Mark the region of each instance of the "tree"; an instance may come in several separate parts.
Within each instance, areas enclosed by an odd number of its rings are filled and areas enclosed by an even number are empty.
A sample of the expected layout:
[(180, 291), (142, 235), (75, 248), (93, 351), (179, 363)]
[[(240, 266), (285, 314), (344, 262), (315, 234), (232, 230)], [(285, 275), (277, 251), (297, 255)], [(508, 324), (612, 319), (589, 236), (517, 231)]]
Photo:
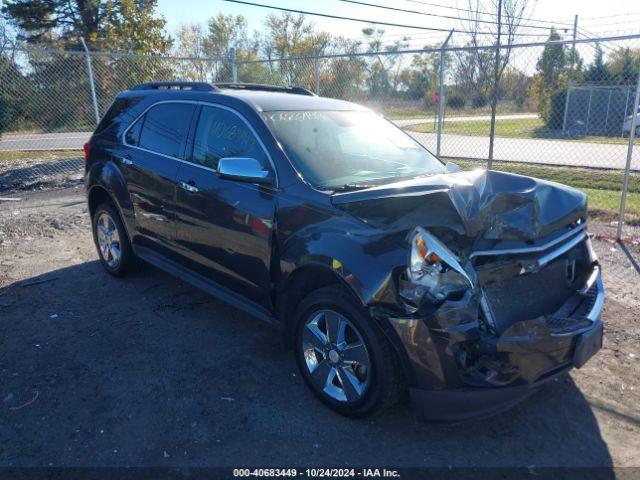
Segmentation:
[(204, 59), (207, 55), (207, 50), (205, 44), (205, 36), (203, 28), (200, 24), (196, 23), (180, 25), (176, 34), (177, 46), (174, 53), (178, 56), (187, 58), (189, 59), (179, 60), (176, 68), (178, 77), (182, 80), (197, 81), (205, 82), (210, 80), (212, 75), (213, 67), (209, 61), (203, 60), (196, 60), (196, 58), (200, 58)]
[(600, 44), (596, 43), (596, 50), (593, 63), (590, 65), (585, 74), (585, 81), (592, 83), (600, 83), (605, 84), (609, 83), (610, 77), (610, 73), (604, 59), (604, 54)]
[(165, 20), (155, 15), (157, 0), (7, 0), (1, 11), (19, 28), (21, 37), (30, 43), (46, 44), (57, 47), (72, 47), (79, 48), (79, 37), (83, 37), (90, 48), (97, 50), (120, 50), (132, 53), (165, 53), (171, 45), (171, 38), (164, 32)]
[(631, 49), (628, 47), (618, 49), (610, 55), (610, 60), (608, 66), (612, 81), (621, 85), (635, 85), (640, 67), (640, 49)]
[(371, 98), (389, 97), (396, 92), (401, 80), (400, 74), (402, 65), (396, 52), (404, 48), (408, 45), (408, 37), (404, 37), (389, 44), (385, 44), (383, 41), (385, 30), (369, 27), (362, 30), (365, 39), (364, 41), (368, 52), (385, 52), (387, 53), (374, 55), (370, 60), (366, 62), (366, 67), (368, 74), (366, 82), (369, 92)]
[(10, 32), (9, 27), (4, 19), (0, 18), (0, 85), (3, 85), (0, 89), (0, 134), (5, 131), (14, 128), (23, 115), (24, 101), (23, 94), (29, 90), (29, 86), (24, 77), (18, 68), (15, 61), (16, 42), (14, 37)]
[(102, 22), (96, 46), (103, 50), (115, 50), (138, 54), (166, 54), (172, 46), (172, 39), (165, 31), (166, 20), (155, 15), (157, 0), (110, 0), (104, 3)]
[[(555, 105), (557, 107), (563, 102), (559, 96), (566, 92), (567, 68), (567, 57), (564, 45), (554, 44), (546, 44), (543, 52), (536, 65), (536, 72), (530, 90), (540, 115), (549, 128), (558, 128), (562, 121), (564, 105), (560, 108), (551, 108)], [(548, 42), (560, 40), (560, 37), (555, 28), (551, 28)]]
[[(403, 86), (406, 90), (407, 97), (411, 99), (420, 99), (431, 104), (433, 93), (438, 86), (439, 78), (439, 67), (440, 57), (439, 53), (430, 52), (432, 53), (422, 53), (413, 55), (409, 69), (403, 70), (402, 81)], [(450, 55), (445, 55), (445, 69), (447, 69), (451, 59)], [(426, 50), (430, 46), (425, 46)]]
[(518, 108), (522, 108), (527, 104), (529, 97), (528, 93), (533, 79), (520, 71), (509, 66), (504, 72), (500, 87), (500, 93), (501, 97), (507, 100), (511, 100)]
[[(330, 34), (323, 32), (316, 32), (312, 23), (308, 22), (303, 15), (296, 15), (289, 13), (284, 13), (280, 15), (268, 15), (265, 22), (265, 36), (262, 43), (262, 51), (267, 59), (291, 57), (321, 55), (330, 47), (332, 38)], [(288, 85), (298, 85), (314, 89), (314, 69), (313, 62), (291, 61), (269, 62), (269, 72), (271, 77), (276, 83)]]
[(104, 18), (103, 2), (99, 0), (6, 0), (1, 12), (7, 15), (20, 28), (22, 37), (31, 43), (67, 43), (71, 38), (75, 42), (80, 35), (92, 43), (98, 36), (100, 25)]
[(343, 37), (338, 37), (333, 40), (333, 49), (337, 52), (348, 54), (344, 56), (321, 60), (321, 64), (325, 67), (320, 69), (320, 87), (323, 94), (338, 98), (349, 100), (357, 100), (362, 98), (364, 80), (365, 78), (365, 60), (361, 57), (351, 56), (347, 55), (360, 51), (360, 41), (348, 39)]

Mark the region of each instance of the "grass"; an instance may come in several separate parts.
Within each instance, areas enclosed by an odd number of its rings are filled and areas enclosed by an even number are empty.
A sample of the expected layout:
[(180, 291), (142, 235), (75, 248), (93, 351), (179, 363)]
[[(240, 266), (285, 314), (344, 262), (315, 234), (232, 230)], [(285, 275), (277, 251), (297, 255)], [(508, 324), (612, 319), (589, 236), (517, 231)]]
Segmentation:
[[(548, 129), (540, 118), (523, 118), (519, 119), (496, 119), (496, 136), (508, 138), (528, 138), (559, 139), (569, 141), (576, 141), (596, 143), (607, 143), (626, 144), (628, 139), (621, 137), (588, 136), (584, 137), (566, 137), (559, 131)], [(490, 129), (490, 120), (484, 120), (449, 122), (445, 120), (443, 133), (473, 136), (488, 136)], [(433, 133), (435, 129), (433, 121), (405, 127), (407, 130), (424, 133)]]
[(83, 152), (79, 150), (63, 150), (43, 151), (37, 150), (39, 151), (0, 151), (0, 161), (6, 161), (26, 159), (44, 159), (65, 158), (83, 156)]
[[(415, 119), (433, 119), (436, 111), (436, 105), (431, 105), (424, 107), (407, 105), (401, 102), (396, 105), (384, 102), (377, 104), (374, 102), (364, 102), (376, 110), (381, 111), (387, 119), (392, 120)], [(466, 116), (479, 116), (490, 115), (491, 109), (489, 105), (484, 107), (475, 109), (471, 108), (457, 109), (448, 109), (446, 115), (448, 118)], [(513, 105), (500, 105), (498, 115), (532, 113), (527, 107), (519, 108)]]
[[(530, 176), (560, 183), (582, 190), (589, 198), (589, 209), (591, 216), (605, 222), (616, 220), (619, 210), (623, 177), (623, 171), (616, 171), (584, 168), (547, 166), (510, 162), (494, 162), (493, 169)], [(633, 225), (640, 225), (640, 173), (630, 172), (626, 209), (627, 214), (626, 221)], [(453, 160), (466, 170), (485, 166), (484, 163)]]

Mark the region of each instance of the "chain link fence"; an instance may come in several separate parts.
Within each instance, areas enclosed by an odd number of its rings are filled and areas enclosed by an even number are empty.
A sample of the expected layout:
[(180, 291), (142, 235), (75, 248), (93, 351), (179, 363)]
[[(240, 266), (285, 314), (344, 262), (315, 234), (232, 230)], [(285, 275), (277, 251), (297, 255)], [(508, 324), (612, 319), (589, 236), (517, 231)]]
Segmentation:
[[(440, 156), (460, 163), (464, 168), (489, 167), (556, 180), (583, 189), (589, 194), (593, 213), (615, 223), (624, 190), (627, 225), (640, 225), (640, 154), (631, 148), (635, 135), (630, 135), (634, 111), (639, 112), (636, 96), (640, 79), (640, 35), (583, 40), (509, 45), (500, 47), (498, 88), (494, 80), (495, 46), (472, 48), (463, 46), (396, 52), (391, 51), (243, 61), (236, 62), (234, 52), (227, 58), (193, 58), (79, 51), (63, 52), (34, 48), (0, 51), (0, 151), (80, 149), (117, 92), (146, 81), (190, 81), (259, 83), (303, 86), (319, 95), (362, 103), (386, 116), (435, 153), (440, 142)], [(491, 136), (492, 118), (496, 125)], [(441, 94), (440, 77), (444, 80)]]

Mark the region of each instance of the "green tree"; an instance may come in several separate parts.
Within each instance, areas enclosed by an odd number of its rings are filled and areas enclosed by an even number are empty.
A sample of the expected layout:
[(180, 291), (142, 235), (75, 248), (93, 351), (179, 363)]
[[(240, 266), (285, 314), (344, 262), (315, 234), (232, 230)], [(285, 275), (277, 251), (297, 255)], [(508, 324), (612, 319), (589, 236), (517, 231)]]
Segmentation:
[(97, 50), (118, 50), (133, 53), (165, 53), (171, 45), (171, 40), (164, 30), (166, 21), (155, 15), (157, 0), (7, 0), (2, 8), (2, 13), (18, 27), (23, 38), (28, 42), (60, 47), (79, 47), (79, 37), (83, 37), (90, 48)]
[[(289, 13), (284, 13), (280, 15), (268, 15), (265, 21), (265, 36), (262, 43), (262, 51), (267, 59), (276, 59), (290, 57), (321, 55), (331, 46), (332, 38), (327, 32), (316, 32), (312, 23), (307, 21), (303, 15), (296, 15)], [(269, 63), (269, 71), (270, 77), (274, 83), (301, 86), (312, 89), (314, 88), (314, 61), (275, 61)]]
[(640, 67), (640, 49), (631, 49), (628, 47), (624, 48), (620, 48), (611, 54), (608, 68), (613, 81), (621, 85), (635, 85)]
[(604, 54), (600, 44), (596, 43), (596, 50), (593, 63), (590, 65), (585, 74), (585, 81), (592, 83), (608, 84), (611, 76), (607, 65), (604, 60)]
[[(552, 44), (546, 44), (543, 52), (536, 65), (536, 71), (530, 89), (531, 95), (537, 106), (538, 112), (549, 128), (558, 128), (562, 123), (564, 104), (561, 97), (566, 94), (567, 68), (567, 57), (564, 45)], [(556, 30), (552, 27), (548, 41), (558, 41), (560, 37)]]
[(395, 53), (408, 46), (408, 37), (404, 37), (389, 44), (385, 44), (383, 40), (385, 30), (369, 27), (362, 30), (365, 45), (368, 52), (385, 52), (385, 54), (378, 54), (374, 55), (366, 61), (367, 76), (366, 81), (370, 97), (375, 99), (391, 97), (396, 91), (402, 80), (401, 69), (400, 55)]
[(97, 0), (7, 0), (1, 11), (20, 28), (22, 37), (31, 43), (47, 43), (51, 44), (60, 43), (76, 42), (78, 37), (82, 36), (90, 43), (98, 38), (101, 24), (104, 18), (104, 2)]

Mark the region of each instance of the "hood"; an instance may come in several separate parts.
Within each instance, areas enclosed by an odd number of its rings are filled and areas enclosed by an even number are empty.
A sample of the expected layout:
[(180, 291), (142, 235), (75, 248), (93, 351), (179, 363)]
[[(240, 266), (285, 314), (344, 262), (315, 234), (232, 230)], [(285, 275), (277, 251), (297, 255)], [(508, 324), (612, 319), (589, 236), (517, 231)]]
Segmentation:
[(466, 237), (478, 240), (517, 240), (526, 242), (535, 241), (586, 217), (586, 196), (580, 191), (563, 185), (524, 176), (496, 171), (476, 170), (472, 171), (435, 175), (356, 191), (332, 194), (331, 201), (336, 206), (377, 228), (393, 230), (410, 229), (416, 226), (446, 228)]

